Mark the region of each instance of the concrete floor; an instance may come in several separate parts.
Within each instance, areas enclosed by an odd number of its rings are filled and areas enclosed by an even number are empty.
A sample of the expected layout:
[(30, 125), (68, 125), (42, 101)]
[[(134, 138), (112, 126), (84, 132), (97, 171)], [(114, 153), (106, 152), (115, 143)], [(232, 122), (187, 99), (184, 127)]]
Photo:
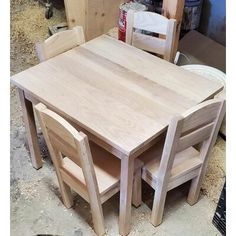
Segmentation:
[[(39, 132), (39, 139), (41, 150), (43, 156), (44, 166), (38, 171), (32, 168), (25, 138), (25, 131), (21, 116), (21, 109), (16, 89), (11, 86), (11, 130), (10, 134), (11, 146), (11, 236), (51, 235), (70, 236), (95, 235), (93, 230), (89, 205), (81, 198), (75, 194), (75, 203), (74, 207), (70, 209), (66, 209), (62, 203), (55, 172), (41, 133)], [(180, 236), (184, 235), (191, 236), (202, 236), (221, 235), (211, 223), (216, 207), (217, 202), (225, 179), (225, 142), (219, 137), (217, 143), (214, 148), (205, 179), (202, 188), (200, 199), (198, 203), (192, 207), (187, 204), (185, 200), (188, 192), (189, 182), (182, 186), (169, 192), (167, 198), (164, 214), (163, 223), (157, 228), (153, 227), (149, 221), (151, 210), (153, 195), (153, 190), (143, 182), (143, 204), (138, 208), (132, 208), (132, 226), (130, 235), (139, 235)], [(63, 9), (58, 10), (54, 8), (54, 14), (53, 18), (49, 20), (45, 20), (44, 15), (44, 9), (32, 0), (11, 0), (11, 74), (17, 73), (29, 67), (38, 63), (34, 51), (34, 45), (36, 38), (45, 38), (47, 35), (47, 26), (62, 22), (65, 18)], [(117, 194), (103, 205), (106, 230), (106, 235), (118, 235), (118, 224), (119, 194)], [(20, 13), (24, 10), (24, 14)]]

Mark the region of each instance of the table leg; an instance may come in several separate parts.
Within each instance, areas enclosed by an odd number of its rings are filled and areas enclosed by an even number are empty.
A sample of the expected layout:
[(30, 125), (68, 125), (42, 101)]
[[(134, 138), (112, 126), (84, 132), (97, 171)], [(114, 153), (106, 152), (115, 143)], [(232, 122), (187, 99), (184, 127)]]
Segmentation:
[(25, 126), (26, 134), (29, 148), (31, 157), (32, 164), (35, 169), (38, 169), (42, 167), (42, 161), (41, 157), (40, 150), (37, 137), (37, 132), (34, 115), (33, 108), (31, 101), (27, 100), (25, 97), (24, 91), (20, 89), (18, 89), (21, 105), (22, 106), (23, 118)]
[(119, 224), (119, 230), (120, 234), (124, 236), (130, 233), (130, 229), (131, 207), (132, 193), (133, 181), (134, 163), (134, 159), (127, 156), (124, 156), (121, 160), (121, 165), (120, 194), (120, 203)]

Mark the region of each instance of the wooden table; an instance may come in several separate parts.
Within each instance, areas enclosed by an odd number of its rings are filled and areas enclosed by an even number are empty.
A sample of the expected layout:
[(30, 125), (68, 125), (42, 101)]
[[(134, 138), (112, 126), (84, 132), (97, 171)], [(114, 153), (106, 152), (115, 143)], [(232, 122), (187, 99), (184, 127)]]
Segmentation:
[(152, 145), (165, 130), (173, 114), (180, 113), (201, 102), (212, 97), (222, 89), (221, 85), (215, 83), (172, 64), (103, 34), (99, 37), (71, 50), (13, 76), (11, 80), (19, 89), (20, 96), (33, 166), (37, 169), (42, 166), (33, 111), (32, 103), (42, 102), (52, 109), (60, 114), (79, 129), (83, 130), (88, 136), (92, 140), (121, 159), (120, 208), (119, 224), (120, 228), (120, 234), (127, 235), (130, 231), (131, 201), (133, 179), (134, 159)]

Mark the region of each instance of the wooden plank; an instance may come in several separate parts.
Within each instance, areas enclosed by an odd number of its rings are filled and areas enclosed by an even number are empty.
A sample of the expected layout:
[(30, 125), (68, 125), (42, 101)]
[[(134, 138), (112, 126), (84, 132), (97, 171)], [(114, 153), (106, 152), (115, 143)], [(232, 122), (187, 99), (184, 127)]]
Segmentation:
[[(194, 74), (128, 45), (105, 36), (102, 36), (79, 47), (66, 52), (12, 77), (15, 84), (23, 89), (31, 96), (42, 102), (68, 120), (73, 122), (110, 146), (106, 148), (117, 154), (136, 155), (136, 152), (142, 153), (148, 144), (164, 131), (171, 117), (178, 112), (182, 112), (205, 99), (210, 95), (221, 89), (221, 85), (206, 80), (200, 76)], [(132, 117), (132, 124), (129, 118)]]
[(143, 30), (160, 34), (166, 35), (167, 30), (168, 26), (168, 19), (165, 17), (156, 13), (152, 12), (139, 11), (134, 13), (133, 27), (137, 29)]
[(112, 28), (118, 26), (118, 21), (119, 9), (119, 5), (129, 0), (113, 0), (111, 5), (110, 1), (100, 0), (64, 0), (66, 15), (69, 28), (73, 28), (75, 26), (79, 25), (83, 27), (86, 35), (86, 40), (92, 39), (105, 33)]
[(141, 172), (141, 168), (139, 168), (139, 169), (135, 171), (134, 176), (133, 188), (132, 193), (132, 203), (135, 207), (139, 207), (141, 205), (142, 201), (142, 185)]
[(88, 140), (86, 136), (84, 134), (84, 138), (82, 141), (78, 134), (78, 140), (75, 136), (75, 140), (78, 150), (78, 154), (80, 154), (81, 160), (81, 164), (87, 188), (89, 195), (91, 211), (93, 220), (94, 228), (95, 231), (97, 235), (102, 235), (105, 233), (104, 220), (99, 191), (97, 179), (93, 164), (92, 156), (91, 153)]
[(170, 19), (168, 23), (168, 26), (166, 34), (166, 43), (165, 48), (164, 59), (168, 61), (173, 62), (173, 58), (175, 57), (176, 52), (174, 50), (175, 44), (175, 40), (174, 40), (176, 36), (176, 20), (172, 19)]
[(178, 48), (180, 32), (181, 31), (181, 27), (183, 12), (184, 8), (185, 0), (163, 0), (163, 4), (162, 8), (163, 12), (163, 15), (170, 19), (170, 18), (175, 19), (176, 19), (177, 23), (175, 38), (175, 40), (173, 48), (173, 54), (172, 52), (173, 57), (172, 60), (173, 60), (176, 54)]
[(75, 0), (64, 0), (65, 9), (67, 21), (69, 29), (71, 29), (76, 26), (82, 26), (86, 34), (87, 29), (86, 20), (87, 2), (87, 0), (79, 0), (81, 1)]
[(163, 214), (165, 201), (167, 192), (169, 179), (171, 175), (171, 170), (173, 165), (176, 152), (175, 153), (177, 146), (177, 141), (179, 138), (181, 134), (182, 124), (181, 117), (175, 116), (177, 117), (173, 118), (169, 126), (166, 139), (165, 142), (159, 169), (157, 178), (158, 180), (155, 187), (154, 201), (153, 204), (151, 218), (151, 223), (155, 226), (159, 225), (162, 221)]
[(120, 194), (120, 202), (119, 223), (119, 232), (120, 234), (125, 236), (126, 235), (130, 232), (130, 228), (131, 208), (132, 191), (133, 183), (134, 164), (134, 160), (131, 158), (129, 158), (124, 156), (122, 160), (121, 161), (121, 173)]
[(151, 36), (142, 34), (135, 32), (133, 34), (132, 41), (132, 45), (138, 48), (147, 51), (152, 52), (162, 55), (166, 54), (165, 53), (165, 49), (166, 41), (163, 39), (156, 38)]
[(177, 151), (178, 152), (179, 152), (191, 146), (193, 146), (197, 144), (201, 143), (205, 140), (209, 138), (214, 127), (214, 122), (211, 123), (206, 125), (192, 132), (187, 134), (187, 135), (182, 136), (179, 140)]
[(18, 89), (19, 95), (20, 100), (22, 109), (23, 117), (25, 128), (28, 144), (30, 152), (30, 154), (32, 165), (35, 169), (38, 169), (42, 167), (42, 161), (39, 146), (37, 136), (37, 132), (34, 115), (32, 104), (30, 101), (25, 98), (24, 91), (20, 89)]
[(134, 29), (133, 30), (134, 18), (134, 12), (133, 10), (129, 10), (129, 11), (126, 16), (126, 37), (125, 42), (128, 44), (132, 45), (132, 41)]
[(201, 76), (190, 72), (183, 69), (175, 65), (171, 64), (166, 61), (137, 49), (112, 38), (104, 35), (93, 40), (81, 46), (82, 47), (87, 49), (98, 55), (103, 57), (119, 65), (124, 67), (130, 71), (132, 71), (169, 89), (174, 91), (179, 94), (182, 94), (190, 100), (196, 101), (197, 100), (200, 102), (209, 98), (209, 92), (218, 88), (219, 88), (218, 92), (222, 90), (222, 86), (220, 86), (215, 83), (211, 83)]
[(213, 99), (215, 100), (210, 100), (190, 109), (182, 115), (185, 117), (184, 122), (182, 133), (190, 131), (190, 130), (198, 127), (201, 125), (203, 125), (214, 121), (219, 111), (219, 104), (223, 103), (221, 99)]
[(194, 169), (184, 175), (183, 175), (178, 178), (176, 178), (172, 181), (171, 179), (170, 182), (168, 184), (168, 189), (167, 187), (168, 191), (169, 191), (184, 183), (185, 183), (190, 180), (194, 178), (199, 175), (200, 168), (196, 168), (198, 169)]

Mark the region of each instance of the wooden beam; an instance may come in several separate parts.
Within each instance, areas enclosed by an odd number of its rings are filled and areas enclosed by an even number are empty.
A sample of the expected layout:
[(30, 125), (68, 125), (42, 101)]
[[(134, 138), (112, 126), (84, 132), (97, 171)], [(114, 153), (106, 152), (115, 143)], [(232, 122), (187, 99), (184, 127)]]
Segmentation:
[(65, 9), (69, 30), (75, 26), (82, 26), (85, 32), (86, 40), (90, 40), (107, 32), (112, 28), (118, 26), (119, 6), (123, 3), (129, 0), (113, 0), (111, 5), (110, 1), (100, 0), (64, 0)]
[(163, 5), (162, 9), (163, 13), (162, 14), (168, 18), (171, 18), (176, 19), (177, 23), (175, 39), (173, 50), (173, 54), (172, 52), (173, 57), (175, 57), (178, 47), (180, 33), (182, 20), (183, 13), (185, 0), (163, 0)]

